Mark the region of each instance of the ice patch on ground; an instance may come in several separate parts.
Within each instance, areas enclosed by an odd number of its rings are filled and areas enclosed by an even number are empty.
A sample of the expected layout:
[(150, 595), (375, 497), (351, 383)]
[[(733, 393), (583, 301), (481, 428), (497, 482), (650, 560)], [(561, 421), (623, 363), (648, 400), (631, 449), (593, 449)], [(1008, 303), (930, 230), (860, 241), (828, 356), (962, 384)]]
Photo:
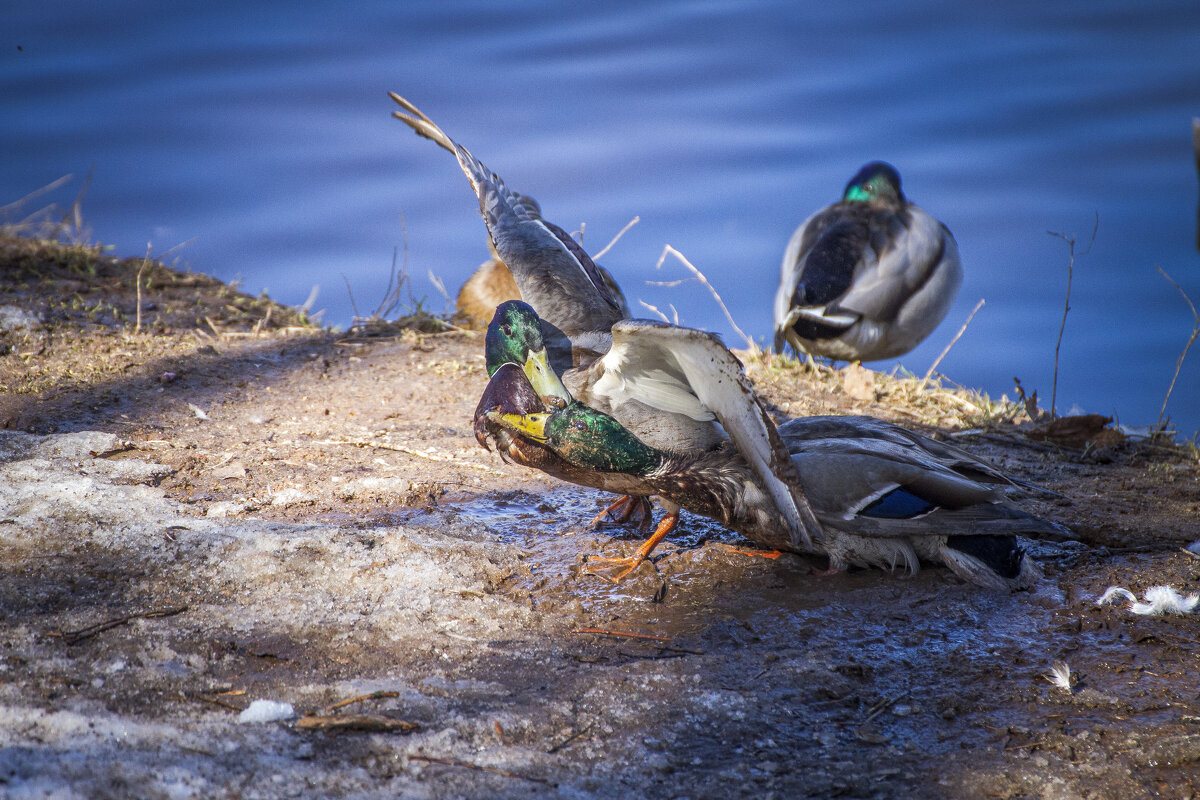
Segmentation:
[(254, 701), (238, 715), (237, 720), (238, 724), (267, 723), (290, 719), (295, 716), (294, 708), (290, 703), (261, 699)]
[[(425, 512), (417, 524), (346, 525), (207, 516), (204, 503), (179, 504), (156, 484), (171, 468), (138, 458), (118, 436), (93, 432), (46, 436), (0, 431), (0, 548), (9, 579), (0, 589), (6, 613), (30, 617), (28, 625), (11, 620), (7, 632), (15, 644), (0, 656), (0, 671), (22, 670), (28, 680), (42, 680), (47, 708), (35, 707), (19, 684), (0, 682), (0, 780), (5, 798), (125, 796), (132, 785), (140, 796), (191, 798), (220, 796), (250, 773), (268, 785), (280, 774), (288, 780), (263, 796), (285, 795), (297, 785), (309, 786), (313, 796), (347, 796), (382, 784), (353, 765), (337, 770), (311, 762), (311, 746), (284, 726), (241, 725), (237, 722), (279, 720), (322, 707), (357, 690), (396, 692), (394, 716), (415, 714), (490, 736), (493, 720), (478, 722), (451, 711), (468, 685), (444, 678), (438, 667), (450, 645), (487, 651), (490, 637), (519, 635), (540, 625), (534, 609), (497, 594), (495, 589), (526, 568), (521, 554), (486, 526), (451, 512)], [(239, 676), (246, 664), (289, 664), (319, 655), (364, 647), (392, 646), (404, 659), (428, 659), (434, 682), (423, 690), (410, 679), (389, 677), (390, 664), (368, 668), (352, 681), (281, 685), (291, 703), (240, 696), (210, 704), (194, 698), (212, 690), (214, 672)], [(63, 637), (116, 618), (120, 623), (72, 646)], [(186, 603), (186, 609), (167, 619), (140, 616), (140, 612)], [(407, 773), (396, 779), (412, 797), (425, 792)], [(487, 699), (504, 697), (499, 687), (480, 680), (479, 689)], [(448, 742), (464, 759), (473, 744)], [(420, 733), (398, 741), (406, 752)]]

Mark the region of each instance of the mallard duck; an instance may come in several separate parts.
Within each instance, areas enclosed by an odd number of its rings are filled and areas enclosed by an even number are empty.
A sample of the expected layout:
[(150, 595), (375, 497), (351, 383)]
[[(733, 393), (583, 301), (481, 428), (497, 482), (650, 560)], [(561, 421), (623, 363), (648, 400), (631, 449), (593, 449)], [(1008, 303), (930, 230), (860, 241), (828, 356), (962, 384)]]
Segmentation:
[[(525, 377), (516, 367), (493, 378), (476, 413), (476, 432), (482, 443), (491, 435), (510, 457), (576, 483), (599, 488), (657, 494), (686, 509), (714, 519), (764, 547), (827, 556), (831, 572), (853, 565), (916, 572), (921, 561), (944, 564), (965, 580), (985, 587), (1010, 590), (1031, 586), (1041, 572), (1017, 542), (1016, 535), (1069, 536), (1064, 527), (1016, 508), (1006, 497), (1008, 489), (1038, 489), (1009, 478), (993, 466), (964, 451), (878, 419), (859, 416), (793, 418), (777, 428), (769, 422), (772, 471), (788, 485), (799, 484), (822, 526), (811, 539), (794, 534), (749, 463), (738, 434), (716, 449), (691, 452), (650, 446), (606, 413), (575, 401), (549, 408), (513, 412), (505, 396), (536, 393), (520, 386)], [(717, 362), (728, 352), (714, 336), (691, 330), (692, 352), (708, 351)], [(750, 394), (743, 409), (723, 409), (721, 418), (759, 415), (763, 406)], [(641, 562), (666, 533), (656, 533), (629, 561)], [(614, 338), (639, 335), (621, 322), (614, 329)]]
[(543, 218), (536, 203), (510, 189), (466, 149), (449, 138), (437, 125), (406, 99), (392, 92), (388, 95), (405, 110), (392, 113), (419, 134), (454, 154), (477, 196), (493, 254), (509, 268), (523, 300), (535, 308), (542, 319), (543, 336), (552, 362), (559, 373), (581, 362), (590, 362), (608, 350), (610, 325), (628, 315), (623, 303), (611, 289), (590, 257), (566, 231)]
[[(624, 321), (624, 337), (615, 337), (614, 324), (626, 319), (629, 313), (587, 253), (565, 231), (545, 220), (529, 199), (508, 189), (504, 182), (411, 103), (393, 92), (389, 95), (404, 110), (393, 115), (455, 155), (476, 194), (494, 252), (508, 266), (525, 302), (501, 304), (488, 334), (488, 373), (511, 361), (526, 367), (540, 396), (561, 403), (577, 400), (609, 413), (644, 440), (656, 446), (715, 447), (726, 438), (730, 425), (746, 435), (751, 467), (782, 512), (792, 534), (805, 540), (820, 528), (796, 482), (789, 486), (769, 470), (767, 441), (771, 434), (759, 418), (766, 419), (765, 412), (719, 425), (714, 422), (716, 409), (726, 406), (744, 408), (743, 394), (751, 391), (735, 358), (726, 350), (722, 362), (705, 369), (693, 363), (688, 342), (695, 332), (647, 321)], [(543, 350), (553, 377), (534, 377), (528, 357)], [(624, 497), (613, 506), (634, 509), (639, 501)], [(508, 346), (505, 354), (492, 350), (492, 343), (504, 339)], [(667, 501), (668, 520), (678, 514)]]
[[(536, 396), (545, 412), (578, 403), (611, 412), (624, 429), (636, 430), (640, 439), (661, 448), (698, 453), (734, 450), (741, 453), (741, 462), (776, 513), (776, 521), (791, 539), (807, 542), (820, 527), (789, 466), (786, 449), (735, 356), (726, 349), (715, 335), (649, 320), (621, 320), (611, 327), (611, 349), (588, 367), (569, 370), (560, 381), (549, 363), (537, 313), (526, 303), (511, 300), (498, 307), (484, 342), (490, 382), (475, 414), (476, 436), (485, 447), (488, 436), (494, 437), (499, 450), (513, 460), (563, 479), (636, 498), (657, 495), (666, 512), (651, 538), (634, 557), (591, 561), (590, 570), (618, 581), (639, 565), (654, 546), (676, 526), (681, 505), (670, 496), (651, 490), (650, 484), (621, 474), (597, 473), (534, 443), (529, 443), (490, 423), (489, 411), (503, 411), (505, 398), (511, 393)], [(632, 505), (639, 501), (624, 498), (609, 508), (646, 513)], [(530, 385), (528, 392), (517, 383), (518, 377)]]
[[(489, 247), (492, 251), (492, 258), (480, 265), (464, 283), (457, 295), (456, 308), (459, 314), (467, 319), (471, 327), (484, 328), (489, 323), (497, 306), (507, 300), (521, 300), (522, 296), (510, 270), (494, 251), (489, 238)], [(628, 316), (628, 307), (623, 294), (612, 274), (602, 265), (597, 264), (596, 269), (618, 303), (624, 316)], [(515, 195), (528, 212), (540, 218), (540, 207), (534, 199), (526, 195)]]
[(961, 284), (962, 272), (955, 238), (942, 223), (905, 198), (898, 170), (883, 161), (867, 163), (848, 183), (841, 201), (812, 215), (794, 231), (784, 254), (774, 308), (775, 350), (782, 353), (785, 343), (806, 354), (848, 361), (869, 361), (892, 358), (908, 352), (928, 336), (947, 314)]

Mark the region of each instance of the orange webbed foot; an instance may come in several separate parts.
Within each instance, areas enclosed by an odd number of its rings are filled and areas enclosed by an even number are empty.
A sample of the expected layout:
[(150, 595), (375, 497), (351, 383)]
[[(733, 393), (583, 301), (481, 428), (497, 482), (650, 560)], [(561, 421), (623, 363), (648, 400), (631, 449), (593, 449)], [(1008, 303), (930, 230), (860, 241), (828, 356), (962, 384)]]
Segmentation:
[[(620, 558), (589, 558), (584, 571), (589, 574), (604, 578), (614, 583), (618, 583), (630, 574), (647, 559), (653, 550), (675, 527), (679, 518), (679, 512), (673, 512), (665, 515), (650, 538), (645, 541), (632, 556)], [(615, 577), (606, 573), (618, 571)]]

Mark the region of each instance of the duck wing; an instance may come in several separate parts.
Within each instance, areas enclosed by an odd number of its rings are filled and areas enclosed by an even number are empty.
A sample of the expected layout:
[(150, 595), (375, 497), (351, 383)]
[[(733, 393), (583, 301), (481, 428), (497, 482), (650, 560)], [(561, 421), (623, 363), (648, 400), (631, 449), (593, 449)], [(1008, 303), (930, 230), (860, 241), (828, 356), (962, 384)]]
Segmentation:
[(1070, 535), (1063, 526), (1022, 511), (1006, 502), (1006, 488), (1020, 485), (991, 465), (954, 446), (941, 443), (889, 423), (869, 417), (816, 417), (791, 420), (778, 429), (800, 472), (802, 484), (820, 519), (832, 527), (868, 536), (968, 535), (973, 534), (1026, 534)]
[[(873, 320), (887, 322), (895, 320), (903, 307), (916, 296), (927, 297), (930, 303), (940, 304), (946, 296), (953, 297), (961, 280), (961, 267), (956, 243), (950, 231), (933, 217), (910, 203), (905, 209), (895, 212), (887, 210), (874, 210), (870, 218), (869, 235), (870, 247), (866, 248), (849, 290), (836, 302), (837, 309)], [(936, 272), (947, 270), (958, 276), (950, 289), (930, 295), (918, 295)], [(909, 310), (910, 315), (918, 310)]]
[(681, 451), (677, 443), (686, 439), (697, 426), (708, 425), (714, 417), (765, 488), (787, 523), (793, 543), (809, 546), (822, 530), (801, 488), (800, 476), (777, 429), (745, 375), (741, 364), (715, 334), (648, 320), (629, 320), (616, 323), (612, 329), (612, 348), (589, 372), (587, 404), (608, 411), (641, 438), (644, 431), (622, 419), (628, 405), (656, 410), (655, 415), (675, 430), (676, 446), (666, 448)]
[(853, 207), (839, 204), (814, 213), (797, 228), (788, 242), (781, 265), (781, 275), (775, 298), (774, 312), (776, 352), (783, 352), (787, 330), (799, 322), (807, 338), (834, 337), (858, 318), (852, 315), (827, 316), (825, 308), (848, 290), (866, 247), (866, 228)]
[(388, 94), (403, 110), (392, 113), (416, 132), (454, 154), (477, 196), (493, 249), (511, 271), (524, 299), (536, 310), (543, 321), (548, 345), (560, 351), (570, 346), (562, 339), (572, 340), (584, 334), (608, 331), (612, 324), (625, 316), (622, 305), (591, 258), (564, 230), (542, 218), (537, 204), (524, 196), (509, 190), (501, 178), (490, 171), (464, 147), (454, 141), (412, 103), (395, 93)]

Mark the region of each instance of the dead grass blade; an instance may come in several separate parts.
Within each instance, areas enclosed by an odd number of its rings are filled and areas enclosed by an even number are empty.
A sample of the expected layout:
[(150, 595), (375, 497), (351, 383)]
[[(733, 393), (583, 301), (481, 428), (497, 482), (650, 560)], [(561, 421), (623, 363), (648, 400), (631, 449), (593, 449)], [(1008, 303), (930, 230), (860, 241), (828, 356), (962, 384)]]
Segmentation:
[(507, 777), (545, 784), (551, 784), (546, 780), (541, 778), (523, 775), (498, 768), (481, 765), (454, 759), (428, 756), (417, 754), (411, 754), (406, 757), (411, 761), (417, 761), (458, 767), (487, 772)]
[[(1076, 255), (1075, 250), (1076, 241), (1074, 237), (1061, 233), (1047, 231), (1048, 235), (1054, 236), (1067, 242), (1069, 249), (1069, 258), (1067, 266), (1067, 283), (1064, 301), (1064, 311), (1056, 343), (1055, 352), (1050, 413), (1052, 417), (1057, 416), (1056, 400), (1060, 349), (1068, 313), (1073, 273), (1073, 267)], [(1093, 231), (1087, 247), (1088, 248), (1078, 255), (1087, 255), (1094, 243), (1096, 234), (1098, 230), (1098, 212), (1096, 212), (1095, 223)]]
[(297, 720), (295, 724), (296, 729), (331, 732), (351, 731), (362, 732), (405, 733), (416, 730), (419, 726), (415, 723), (389, 717), (379, 714), (361, 713), (355, 714), (321, 715), (307, 715)]
[(334, 711), (352, 704), (368, 700), (386, 698), (398, 698), (400, 693), (392, 691), (378, 691), (349, 698), (327, 706), (324, 710), (324, 714), (328, 715)]
[[(759, 347), (737, 324), (719, 294), (700, 270), (693, 265), (683, 254), (668, 244), (664, 248), (663, 252), (656, 264), (656, 269), (660, 269), (668, 255), (672, 255), (691, 271), (697, 280), (709, 290), (725, 315), (727, 320), (736, 332), (746, 343), (747, 349), (756, 356), (759, 352)], [(684, 281), (676, 281), (674, 282), (648, 282), (654, 285), (660, 285), (667, 286), (678, 285)]]
[(1192, 345), (1200, 335), (1200, 316), (1195, 305), (1178, 283), (1166, 272), (1160, 266), (1156, 265), (1158, 271), (1179, 293), (1187, 304), (1193, 316), (1193, 329), (1177, 360), (1174, 372), (1165, 396), (1155, 427), (1161, 432), (1167, 406), (1188, 351)]
[(965, 332), (975, 315), (985, 304), (985, 300), (981, 298), (970, 313), (966, 320), (951, 340), (931, 365), (918, 386), (918, 392), (922, 391), (940, 363)]
[(591, 256), (593, 261), (597, 261), (607, 253), (619, 240), (629, 230), (640, 221), (640, 216), (635, 216), (612, 238), (608, 244), (595, 254)]

